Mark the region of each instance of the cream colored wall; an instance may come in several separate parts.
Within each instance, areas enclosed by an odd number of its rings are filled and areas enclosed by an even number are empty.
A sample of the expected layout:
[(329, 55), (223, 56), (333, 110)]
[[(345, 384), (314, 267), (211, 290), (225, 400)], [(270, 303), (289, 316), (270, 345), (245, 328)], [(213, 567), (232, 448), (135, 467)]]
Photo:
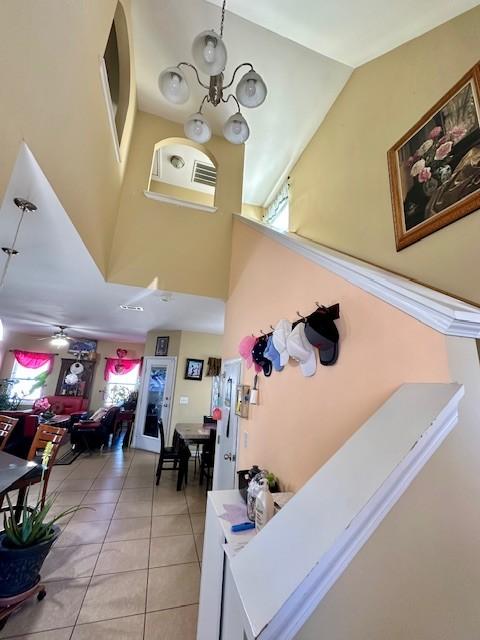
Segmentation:
[[(4, 344), (5, 354), (0, 371), (0, 378), (10, 377), (14, 363), (14, 355), (8, 350), (13, 349), (29, 350), (46, 353), (58, 353), (54, 360), (54, 365), (51, 373), (47, 379), (47, 383), (43, 390), (41, 395), (54, 395), (61, 367), (61, 358), (73, 358), (72, 354), (68, 354), (68, 347), (63, 348), (53, 347), (48, 340), (38, 340), (40, 336), (36, 336), (15, 332), (8, 332)], [(89, 408), (93, 410), (103, 406), (103, 392), (105, 388), (104, 371), (106, 357), (116, 357), (116, 350), (120, 348), (128, 351), (127, 357), (132, 358), (142, 357), (145, 345), (136, 343), (121, 343), (99, 340), (97, 344), (97, 358), (90, 400)]]
[[(131, 101), (121, 147), (123, 162), (119, 164), (116, 159), (109, 125), (99, 69), (118, 0), (85, 0), (81, 2), (14, 0), (3, 0), (0, 5), (0, 136), (2, 149), (0, 157), (0, 200), (5, 191), (21, 142), (26, 141), (100, 269), (106, 273), (121, 186), (136, 107), (136, 95), (133, 51), (131, 57)], [(122, 0), (127, 18), (130, 24), (130, 0)]]
[[(201, 422), (204, 415), (210, 415), (210, 408), (212, 385), (212, 378), (206, 376), (208, 357), (221, 357), (223, 336), (219, 335), (191, 332), (182, 332), (180, 350), (177, 365), (177, 374), (171, 423), (174, 427), (177, 422)], [(204, 360), (203, 376), (201, 381), (185, 380), (186, 358), (191, 358)], [(180, 405), (180, 396), (187, 396), (190, 402), (186, 405)]]
[[(239, 452), (239, 468), (247, 468), (255, 463), (272, 471), (279, 476), (283, 488), (297, 490), (327, 460), (403, 382), (450, 382), (447, 353), (443, 336), (396, 309), (300, 256), (239, 221), (234, 222), (230, 294), (226, 309), (224, 358), (238, 357), (238, 344), (244, 336), (268, 331), (281, 318), (296, 319), (296, 311), (306, 314), (314, 310), (316, 301), (327, 306), (339, 301), (342, 317), (337, 323), (341, 337), (339, 361), (332, 367), (318, 366), (316, 374), (310, 378), (303, 377), (297, 365), (292, 360), (282, 373), (273, 372), (270, 378), (259, 377), (259, 405), (250, 407), (249, 419), (240, 420), (240, 442), (244, 443), (243, 433), (248, 432), (248, 449), (241, 445)], [(244, 374), (245, 383), (252, 385), (253, 368)]]
[[(212, 384), (212, 377), (205, 377), (208, 357), (220, 357), (222, 346), (223, 336), (196, 332), (165, 331), (160, 329), (148, 332), (144, 353), (145, 357), (155, 355), (156, 337), (161, 336), (170, 336), (168, 356), (177, 356), (177, 367), (173, 399), (170, 436), (177, 422), (198, 422), (202, 420), (204, 415), (208, 415), (210, 411), (210, 403)], [(184, 378), (187, 357), (205, 360), (202, 381), (191, 381)], [(189, 397), (188, 405), (180, 405), (180, 396)]]
[(149, 188), (150, 191), (166, 195), (196, 203), (213, 206), (214, 202), (214, 195), (187, 188), (181, 187), (156, 180), (150, 179)]
[(121, 199), (117, 226), (113, 242), (108, 281), (143, 286), (152, 285), (162, 289), (222, 298), (227, 296), (231, 238), (232, 213), (240, 211), (241, 203), (244, 147), (232, 145), (222, 138), (215, 136), (204, 146), (216, 158), (218, 182), (215, 201), (218, 211), (212, 214), (162, 203), (146, 198), (144, 192), (148, 185), (154, 145), (161, 140), (170, 137), (183, 137), (183, 126), (143, 112), (138, 111)]
[(263, 217), (265, 213), (265, 209), (263, 207), (247, 203), (242, 203), (241, 212), (243, 216), (249, 217), (262, 222)]
[(480, 365), (474, 340), (459, 338), (446, 338), (451, 378), (465, 384), (466, 394), (460, 406), (460, 419), (457, 427), (440, 448), (327, 595), (295, 640), (317, 640), (320, 636), (333, 640), (440, 640), (475, 640), (480, 626), (480, 610), (478, 606), (478, 594), (480, 590), (480, 565), (477, 560), (480, 554), (480, 475), (478, 471), (478, 453), (480, 449)]
[(480, 215), (476, 212), (397, 253), (395, 247), (386, 153), (388, 149), (470, 68), (479, 60), (480, 6), (430, 32), (357, 69), (291, 172), (291, 230), (305, 237), (375, 263), (461, 297), (480, 303), (480, 282), (478, 278), (478, 239), (480, 235)]

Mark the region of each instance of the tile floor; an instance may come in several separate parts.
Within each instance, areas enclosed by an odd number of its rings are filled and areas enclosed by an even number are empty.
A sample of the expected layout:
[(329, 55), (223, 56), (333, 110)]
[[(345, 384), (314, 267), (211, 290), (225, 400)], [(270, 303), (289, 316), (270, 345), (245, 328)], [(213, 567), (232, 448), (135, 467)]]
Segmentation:
[(22, 640), (195, 640), (206, 499), (205, 490), (192, 482), (185, 491), (177, 492), (175, 486), (176, 473), (163, 471), (160, 487), (155, 486), (156, 455), (140, 451), (120, 451), (82, 456), (69, 466), (55, 466), (48, 488), (58, 494), (53, 509), (57, 515), (70, 505), (80, 504), (89, 507), (61, 520), (62, 533), (49, 554), (42, 570), (42, 578), (47, 584), (47, 597), (41, 602), (31, 601), (9, 619), (0, 637)]

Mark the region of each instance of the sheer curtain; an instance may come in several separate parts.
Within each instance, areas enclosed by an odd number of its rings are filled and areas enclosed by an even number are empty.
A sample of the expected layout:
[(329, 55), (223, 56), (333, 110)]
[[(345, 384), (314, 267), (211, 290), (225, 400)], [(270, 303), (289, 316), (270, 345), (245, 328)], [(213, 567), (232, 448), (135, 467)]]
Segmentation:
[(281, 187), (279, 191), (267, 209), (263, 221), (267, 224), (272, 225), (275, 221), (281, 214), (285, 212), (285, 208), (288, 207), (289, 201), (289, 185), (287, 180)]

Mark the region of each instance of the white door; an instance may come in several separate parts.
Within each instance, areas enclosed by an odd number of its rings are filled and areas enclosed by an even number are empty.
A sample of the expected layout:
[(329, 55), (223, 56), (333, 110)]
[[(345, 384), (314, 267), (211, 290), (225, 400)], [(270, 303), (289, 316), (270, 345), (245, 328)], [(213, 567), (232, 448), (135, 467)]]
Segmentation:
[(148, 357), (144, 359), (144, 364), (140, 386), (135, 421), (135, 428), (134, 447), (157, 453), (160, 453), (160, 436), (157, 422), (162, 419), (166, 441), (168, 440), (176, 367), (176, 357)]
[(221, 404), (222, 418), (217, 427), (217, 441), (215, 459), (213, 485), (213, 490), (222, 490), (233, 489), (236, 484), (236, 468), (238, 425), (239, 418), (235, 413), (236, 387), (240, 384), (242, 360), (235, 360), (225, 361), (222, 374)]

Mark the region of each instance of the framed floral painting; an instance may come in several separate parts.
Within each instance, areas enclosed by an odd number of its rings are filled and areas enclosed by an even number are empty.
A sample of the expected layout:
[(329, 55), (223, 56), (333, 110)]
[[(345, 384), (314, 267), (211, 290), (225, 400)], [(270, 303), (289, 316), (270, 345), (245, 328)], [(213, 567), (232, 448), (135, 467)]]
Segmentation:
[(388, 159), (397, 252), (447, 225), (479, 209), (480, 205), (480, 62), (468, 72), (451, 90), (434, 105), (428, 113), (389, 150)]

